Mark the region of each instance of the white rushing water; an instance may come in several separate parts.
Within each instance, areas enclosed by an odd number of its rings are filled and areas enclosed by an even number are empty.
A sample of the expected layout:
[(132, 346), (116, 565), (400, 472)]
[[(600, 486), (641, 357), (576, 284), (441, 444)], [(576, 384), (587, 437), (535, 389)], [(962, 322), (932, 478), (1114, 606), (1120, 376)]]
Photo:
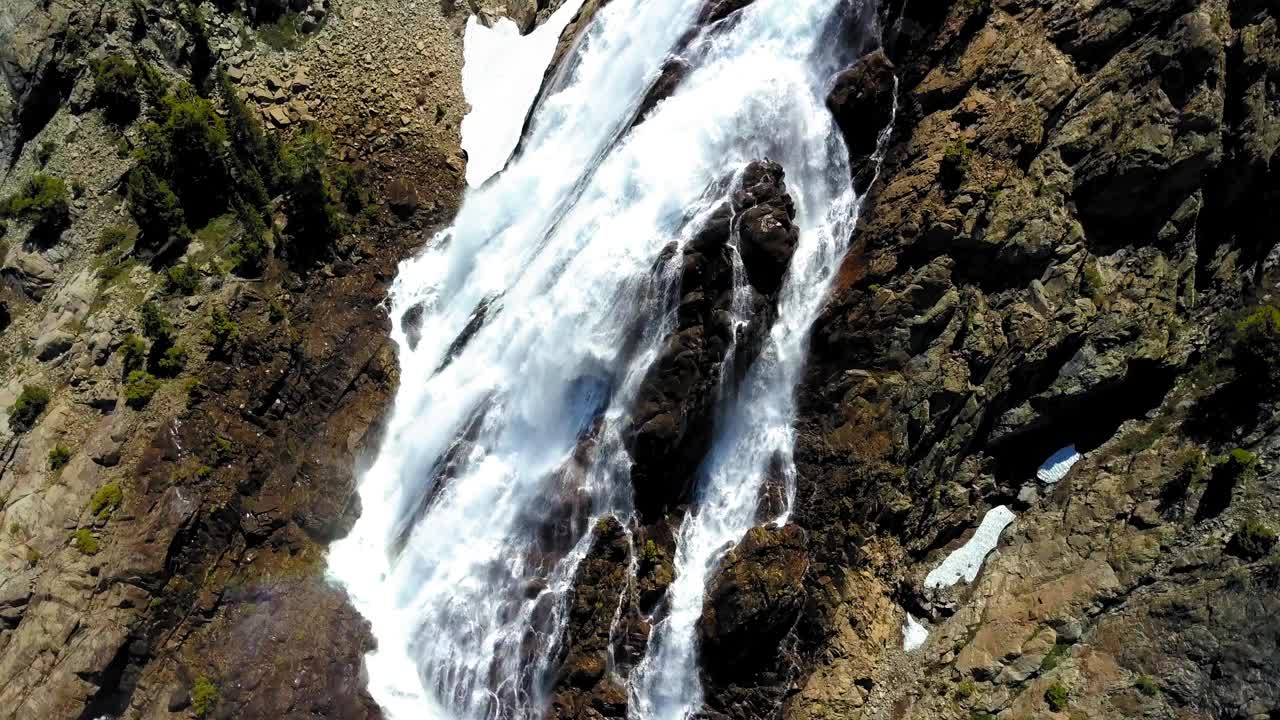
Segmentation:
[(850, 0), (758, 0), (735, 17), (731, 32), (703, 32), (682, 50), (693, 69), (675, 93), (632, 129), (634, 110), (669, 53), (687, 36), (702, 0), (611, 0), (589, 27), (570, 75), (539, 105), (521, 151), (504, 172), (467, 197), (454, 225), (401, 267), (389, 299), (394, 338), (400, 347), (401, 382), (379, 455), (360, 480), (361, 516), (349, 537), (330, 548), (330, 571), (371, 624), (378, 648), (366, 658), (371, 692), (392, 719), (467, 720), (543, 717), (565, 610), (563, 597), (602, 515), (632, 518), (629, 460), (619, 434), (637, 389), (671, 326), (679, 262), (658, 263), (663, 247), (691, 235), (690, 212), (719, 204), (707, 188), (752, 160), (768, 158), (784, 166), (801, 233), (766, 348), (719, 410), (715, 442), (699, 473), (697, 494), (679, 533), (674, 582), (644, 658), (629, 678), (633, 718), (682, 720), (701, 707), (695, 630), (707, 577), (728, 547), (753, 525), (765, 469), (779, 463), (792, 489), (793, 389), (803, 368), (806, 337), (853, 232), (857, 209), (845, 149), (824, 101), (830, 77), (842, 62), (824, 31), (836, 15), (858, 9)]

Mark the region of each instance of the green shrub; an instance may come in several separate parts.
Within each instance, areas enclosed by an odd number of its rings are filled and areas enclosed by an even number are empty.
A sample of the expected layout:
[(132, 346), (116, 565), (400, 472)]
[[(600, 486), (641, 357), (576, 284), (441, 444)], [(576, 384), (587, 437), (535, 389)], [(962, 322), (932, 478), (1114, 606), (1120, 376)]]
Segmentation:
[(118, 125), (126, 125), (137, 117), (140, 107), (140, 94), (138, 89), (139, 71), (137, 66), (120, 56), (112, 55), (91, 63), (91, 69), (94, 85), (93, 98), (109, 121)]
[(142, 368), (145, 361), (147, 350), (144, 341), (136, 335), (130, 333), (124, 339), (118, 350), (122, 357), (123, 367), (125, 375)]
[(337, 163), (333, 168), (334, 183), (346, 212), (353, 215), (362, 211), (369, 203), (367, 179), (363, 177), (363, 173), (358, 172), (347, 163)]
[(954, 692), (956, 699), (963, 701), (971, 698), (977, 693), (977, 686), (975, 681), (971, 680), (965, 680), (957, 685)]
[(111, 250), (124, 248), (132, 239), (132, 233), (129, 226), (121, 224), (112, 224), (105, 227), (99, 235), (99, 241), (96, 249), (99, 252), (106, 252)]
[(191, 691), (192, 711), (199, 717), (205, 717), (214, 710), (219, 700), (220, 692), (218, 686), (205, 676), (201, 676), (195, 682)]
[(284, 158), (288, 188), (287, 215), (290, 253), (296, 260), (309, 261), (322, 256), (342, 233), (345, 225), (339, 194), (332, 177), (330, 146), (327, 138), (315, 131), (300, 133), (285, 149)]
[(264, 132), (257, 112), (246, 105), (225, 73), (219, 76), (219, 87), (225, 113), (225, 125), (232, 144), (238, 179), (242, 185), (243, 204), (250, 207), (265, 208), (269, 203), (268, 187), (279, 191), (283, 171), (279, 144)]
[(1095, 262), (1090, 261), (1085, 264), (1083, 273), (1084, 287), (1085, 290), (1095, 305), (1100, 305), (1105, 301), (1107, 292), (1107, 285), (1102, 275)]
[(75, 531), (72, 536), (72, 545), (83, 554), (91, 556), (97, 554), (100, 550), (100, 541), (92, 533), (88, 528), (80, 528)]
[(948, 182), (957, 182), (969, 173), (972, 161), (973, 151), (968, 145), (961, 141), (955, 141), (945, 146), (940, 168), (943, 178)]
[(273, 298), (268, 305), (268, 318), (271, 323), (277, 323), (287, 318), (287, 311), (279, 299)]
[(40, 240), (52, 240), (70, 224), (70, 197), (65, 183), (62, 179), (38, 172), (21, 185), (19, 191), (0, 203), (0, 216), (20, 218), (33, 223), (33, 236)]
[(44, 387), (33, 385), (24, 385), (21, 393), (9, 410), (9, 424), (12, 431), (20, 433), (29, 431), (35, 425), (36, 421), (50, 403), (50, 393)]
[(1159, 506), (1162, 512), (1178, 507), (1182, 507), (1191, 488), (1203, 486), (1210, 476), (1211, 469), (1203, 450), (1197, 447), (1189, 447), (1178, 452), (1173, 458), (1171, 475), (1161, 488), (1159, 498)]
[(159, 376), (169, 378), (177, 376), (185, 367), (188, 357), (187, 351), (179, 345), (175, 345), (166, 349), (157, 359), (155, 363), (155, 371)]
[(186, 224), (186, 216), (177, 196), (165, 181), (150, 169), (144, 166), (139, 166), (130, 171), (127, 186), (127, 198), (130, 211), (140, 230), (140, 236), (144, 248), (153, 252), (159, 252), (174, 242), (184, 245), (189, 240), (190, 232)]
[(1067, 656), (1070, 650), (1070, 644), (1058, 642), (1054, 646), (1045, 656), (1041, 662), (1041, 672), (1049, 672), (1058, 667)]
[(199, 271), (188, 262), (169, 267), (165, 273), (165, 284), (167, 292), (189, 296), (195, 294), (202, 286), (202, 277)]
[(158, 106), (163, 98), (169, 91), (169, 83), (162, 74), (147, 62), (141, 59), (135, 51), (134, 62), (138, 75), (138, 83), (143, 95), (151, 106)]
[(1233, 355), (1233, 361), (1242, 382), (1267, 397), (1273, 397), (1280, 389), (1280, 309), (1272, 305), (1264, 305), (1257, 308), (1237, 324)]
[(221, 436), (216, 436), (209, 450), (210, 463), (216, 467), (225, 465), (230, 462), (234, 455), (234, 445), (228, 438)]
[(49, 469), (56, 472), (68, 464), (73, 454), (70, 448), (62, 444), (58, 444), (48, 452), (48, 463)]
[(1229, 544), (1229, 549), (1235, 554), (1249, 560), (1255, 560), (1265, 556), (1277, 545), (1277, 532), (1257, 519), (1248, 519), (1240, 524)]
[(1134, 687), (1143, 695), (1149, 697), (1153, 697), (1159, 694), (1160, 688), (1157, 682), (1149, 676), (1145, 675), (1141, 675), (1134, 681)]
[(176, 330), (161, 307), (156, 302), (148, 300), (144, 303), (141, 309), (141, 322), (144, 335), (156, 343), (162, 343), (167, 347), (172, 345)]
[(151, 120), (142, 126), (142, 142), (137, 154), (140, 163), (165, 180), (180, 200), (188, 221), (194, 225), (200, 225), (225, 210), (233, 184), (226, 164), (226, 148), (229, 138), (224, 124), (210, 101), (199, 96), (191, 86), (183, 84), (175, 92), (165, 95), (149, 113)]
[(1235, 448), (1225, 455), (1215, 459), (1215, 466), (1213, 470), (1214, 480), (1222, 479), (1233, 485), (1243, 480), (1247, 481), (1256, 475), (1257, 467), (1257, 459), (1254, 454), (1242, 448)]
[(90, 512), (99, 520), (106, 520), (110, 515), (123, 502), (123, 493), (119, 485), (114, 482), (109, 482), (98, 489), (91, 498), (89, 506)]
[(211, 346), (215, 353), (225, 353), (239, 341), (239, 329), (238, 325), (224, 308), (215, 307), (211, 314), (209, 328), (204, 337), (205, 342)]
[(136, 370), (129, 373), (125, 385), (125, 392), (126, 404), (135, 409), (140, 409), (148, 404), (159, 388), (160, 384), (159, 380), (149, 373), (142, 370)]
[(27, 547), (25, 554), (25, 559), (29, 567), (34, 567), (39, 562), (41, 555), (37, 549), (32, 547)]
[(228, 254), (236, 273), (245, 276), (258, 275), (265, 267), (271, 248), (270, 233), (259, 212), (241, 203), (236, 211), (241, 224), (242, 231), (238, 240), (229, 246)]
[(56, 151), (57, 145), (51, 140), (47, 140), (42, 142), (37, 151), (36, 156), (37, 162), (42, 168), (46, 166)]
[(1054, 683), (1045, 692), (1044, 697), (1045, 701), (1051, 710), (1055, 712), (1059, 712), (1063, 711), (1068, 707), (1069, 695), (1067, 688), (1060, 683)]
[(269, 47), (277, 51), (288, 50), (295, 50), (301, 45), (301, 16), (297, 13), (285, 13), (272, 22), (264, 24), (257, 28), (259, 39)]

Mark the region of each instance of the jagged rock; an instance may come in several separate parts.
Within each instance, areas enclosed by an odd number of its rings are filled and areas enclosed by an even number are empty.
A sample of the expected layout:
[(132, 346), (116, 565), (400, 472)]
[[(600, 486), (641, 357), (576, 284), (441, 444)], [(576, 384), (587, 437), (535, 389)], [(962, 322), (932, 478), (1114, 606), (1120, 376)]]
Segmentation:
[(405, 334), (410, 350), (416, 350), (417, 346), (421, 339), (422, 327), (422, 323), (425, 311), (425, 307), (422, 303), (418, 303), (406, 310), (401, 319), (401, 324)]
[(410, 217), (418, 209), (419, 199), (417, 191), (413, 184), (404, 179), (397, 179), (389, 183), (386, 189), (386, 197), (391, 208), (399, 217), (404, 218)]
[(622, 612), (624, 635), (617, 644), (625, 656), (639, 656), (647, 639), (648, 626), (630, 601), (628, 575), (630, 552), (626, 532), (615, 518), (607, 517), (598, 523), (591, 549), (579, 565), (568, 601), (568, 618), (560, 665), (559, 679), (554, 690), (549, 716), (566, 720), (573, 718), (626, 718), (626, 692), (606, 672), (614, 646), (611, 634), (615, 613)]
[(797, 525), (779, 527), (756, 527), (730, 552), (708, 583), (704, 611), (698, 625), (704, 656), (703, 666), (710, 675), (720, 681), (746, 676), (778, 656), (778, 643), (792, 629), (804, 600), (803, 580), (808, 567), (805, 533)]
[(698, 25), (711, 25), (752, 4), (753, 0), (706, 0), (699, 12), (698, 19)]
[(744, 171), (740, 189), (734, 193), (734, 208), (739, 214), (740, 251), (749, 282), (762, 293), (770, 295), (778, 289), (787, 270), (799, 240), (799, 229), (793, 224), (795, 209), (790, 197), (786, 192), (782, 167), (775, 163), (751, 163)]
[(169, 487), (147, 514), (147, 521), (138, 531), (141, 542), (127, 546), (126, 555), (118, 559), (116, 566), (121, 578), (153, 578), (161, 572), (169, 558), (170, 549), (174, 540), (196, 513), (201, 501), (199, 495), (189, 488)]
[(637, 123), (641, 122), (657, 104), (671, 95), (691, 70), (691, 65), (681, 57), (675, 56), (665, 61), (658, 77), (649, 88), (636, 110)]
[(876, 149), (880, 133), (889, 123), (895, 102), (894, 93), (896, 85), (894, 65), (882, 50), (876, 50), (866, 55), (853, 65), (836, 76), (833, 87), (826, 99), (826, 104), (833, 114), (849, 151), (851, 171), (856, 179), (855, 188), (862, 193), (870, 181), (870, 160)]
[(56, 279), (56, 273), (52, 265), (38, 253), (25, 250), (17, 243), (9, 248), (0, 272), (0, 276), (17, 284), (26, 295), (35, 300), (40, 300)]
[(65, 331), (51, 331), (37, 339), (34, 346), (34, 351), (38, 360), (47, 362), (59, 357), (68, 351), (72, 346), (75, 337)]
[[(775, 292), (797, 242), (798, 231), (793, 224), (794, 208), (784, 185), (782, 168), (777, 163), (756, 161), (747, 166), (729, 189), (730, 200), (708, 213), (678, 258), (682, 268), (676, 331), (665, 340), (662, 351), (639, 389), (636, 405), (624, 437), (633, 460), (632, 477), (638, 507), (648, 519), (687, 499), (693, 472), (710, 443), (711, 413), (727, 362), (737, 374), (745, 371), (758, 352), (774, 312), (774, 301), (767, 294)], [(733, 249), (727, 246), (736, 222), (741, 240), (740, 249), (749, 284), (735, 291), (746, 293), (750, 315), (745, 328), (735, 331), (731, 311), (733, 299)], [(659, 266), (676, 261), (674, 243), (659, 260)]]

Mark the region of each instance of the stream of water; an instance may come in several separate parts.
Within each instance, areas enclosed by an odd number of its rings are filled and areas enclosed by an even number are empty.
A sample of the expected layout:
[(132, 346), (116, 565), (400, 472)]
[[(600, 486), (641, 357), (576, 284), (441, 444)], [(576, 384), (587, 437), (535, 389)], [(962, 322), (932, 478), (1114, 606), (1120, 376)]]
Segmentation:
[[(793, 391), (803, 367), (806, 337), (851, 237), (858, 207), (843, 143), (824, 101), (831, 75), (863, 48), (832, 40), (831, 29), (868, 14), (857, 0), (760, 0), (689, 39), (703, 0), (612, 0), (596, 17), (577, 47), (572, 74), (537, 109), (518, 157), (484, 187), (469, 194), (454, 224), (401, 267), (388, 301), (401, 368), (401, 383), (378, 456), (359, 483), (362, 514), (349, 537), (331, 547), (330, 571), (371, 625), (379, 647), (366, 658), (371, 693), (391, 718), (528, 720), (544, 717), (565, 611), (563, 599), (599, 516), (632, 519), (629, 460), (619, 434), (638, 388), (672, 325), (679, 266), (658, 260), (667, 243), (689, 239), (697, 212), (722, 201), (707, 189), (752, 160), (767, 158), (783, 165), (802, 236), (778, 301), (778, 316), (761, 355), (720, 409), (714, 446), (700, 469), (696, 495), (679, 533), (674, 582), (644, 658), (628, 679), (631, 717), (647, 720), (685, 720), (702, 705), (695, 627), (708, 577), (725, 550), (752, 526), (767, 466), (781, 466), (792, 494)], [(635, 109), (669, 54), (678, 49), (693, 68), (675, 93), (634, 126)]]

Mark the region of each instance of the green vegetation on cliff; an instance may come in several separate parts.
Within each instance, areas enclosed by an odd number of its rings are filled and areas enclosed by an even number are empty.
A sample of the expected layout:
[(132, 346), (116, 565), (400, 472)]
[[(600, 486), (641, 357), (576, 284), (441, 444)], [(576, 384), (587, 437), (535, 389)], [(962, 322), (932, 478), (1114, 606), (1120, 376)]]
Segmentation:
[(97, 554), (100, 551), (101, 545), (100, 541), (93, 535), (91, 530), (87, 528), (80, 528), (75, 531), (72, 536), (72, 545), (84, 555), (92, 556)]
[(125, 385), (125, 399), (128, 406), (135, 409), (139, 409), (147, 405), (159, 388), (160, 382), (156, 377), (143, 370), (136, 370), (129, 373)]
[(220, 697), (220, 689), (207, 676), (201, 676), (196, 681), (191, 689), (192, 711), (199, 717), (207, 717), (216, 706)]
[(49, 242), (56, 239), (70, 224), (70, 198), (66, 184), (62, 179), (42, 173), (37, 173), (23, 183), (17, 193), (0, 202), (0, 216), (20, 219), (32, 223), (32, 239), (41, 242)]
[(95, 492), (90, 501), (89, 510), (98, 520), (106, 520), (110, 515), (123, 501), (123, 493), (119, 485), (114, 482), (109, 482)]
[(50, 470), (56, 472), (65, 466), (70, 460), (73, 454), (70, 448), (60, 443), (50, 450), (48, 454), (48, 465)]
[(50, 400), (50, 394), (44, 387), (35, 385), (24, 385), (20, 395), (9, 409), (9, 425), (12, 430), (19, 433), (28, 431), (34, 426), (37, 419), (44, 411)]
[(1256, 518), (1250, 518), (1240, 523), (1229, 544), (1229, 549), (1236, 554), (1248, 560), (1254, 560), (1264, 557), (1271, 552), (1277, 543), (1277, 532)]
[(1068, 707), (1069, 699), (1069, 694), (1067, 688), (1060, 683), (1054, 683), (1045, 692), (1044, 699), (1051, 710), (1055, 712), (1062, 712)]
[(104, 58), (92, 62), (90, 66), (94, 85), (94, 100), (103, 110), (104, 114), (110, 122), (119, 125), (126, 125), (134, 120), (139, 113), (141, 98), (138, 88), (139, 74), (137, 66), (117, 55), (110, 55)]

